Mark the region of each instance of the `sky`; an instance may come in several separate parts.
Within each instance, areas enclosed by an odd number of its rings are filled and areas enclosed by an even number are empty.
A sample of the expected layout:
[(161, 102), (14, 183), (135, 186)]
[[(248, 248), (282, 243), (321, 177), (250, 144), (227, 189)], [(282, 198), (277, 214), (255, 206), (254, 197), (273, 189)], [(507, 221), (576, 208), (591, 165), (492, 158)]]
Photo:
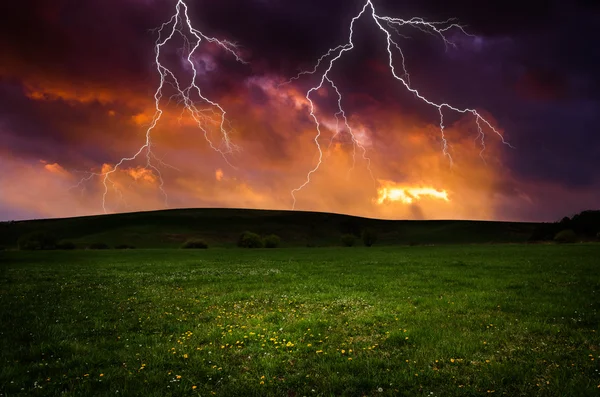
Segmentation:
[[(443, 31), (443, 36), (407, 25), (387, 29), (402, 52), (408, 76), (402, 73), (402, 58), (395, 48), (392, 62), (397, 73), (425, 99), (463, 109), (474, 109), (482, 118), (444, 108), (442, 132), (439, 111), (408, 90), (390, 71), (386, 35), (376, 25), (369, 10), (353, 24), (352, 51), (345, 51), (327, 74), (339, 91), (350, 131), (343, 124), (335, 89), (327, 83), (307, 97), (307, 92), (319, 83), (331, 57), (325, 59), (314, 75), (304, 74), (283, 85), (303, 70), (312, 70), (323, 53), (349, 41), (349, 24), (367, 2), (360, 0), (186, 0), (189, 19), (195, 29), (226, 44), (202, 40), (191, 56), (195, 38), (179, 24), (183, 35), (175, 35), (160, 48), (158, 62), (174, 74), (167, 76), (158, 105), (162, 112), (150, 134), (151, 152), (143, 145), (156, 113), (155, 95), (162, 80), (156, 62), (156, 40), (168, 38), (169, 27), (156, 30), (176, 13), (177, 0), (33, 0), (0, 5), (0, 46), (3, 60), (0, 64), (0, 220), (65, 217), (169, 208), (216, 207), (313, 210), (387, 219), (471, 219), (525, 221), (554, 221), (587, 209), (599, 209), (600, 197), (600, 52), (593, 40), (600, 32), (600, 8), (596, 1), (509, 1), (372, 0), (378, 16), (406, 19), (421, 17), (425, 21), (444, 21), (453, 16), (469, 35), (456, 28)], [(189, 102), (177, 94), (172, 76), (184, 87), (191, 85), (194, 68), (201, 95), (188, 91)], [(191, 102), (196, 107), (196, 121), (185, 107)], [(319, 163), (318, 141), (322, 152), (319, 169), (307, 176)], [(484, 149), (477, 125), (482, 125)]]

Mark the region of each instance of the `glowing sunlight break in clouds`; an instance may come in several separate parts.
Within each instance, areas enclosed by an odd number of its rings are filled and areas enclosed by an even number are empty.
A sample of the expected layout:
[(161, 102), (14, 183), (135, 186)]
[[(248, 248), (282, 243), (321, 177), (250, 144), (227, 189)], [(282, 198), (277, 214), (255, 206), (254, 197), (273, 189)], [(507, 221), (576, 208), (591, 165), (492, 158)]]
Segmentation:
[(383, 204), (393, 202), (401, 202), (405, 204), (412, 204), (415, 200), (418, 201), (424, 196), (449, 202), (448, 193), (444, 190), (437, 190), (431, 187), (415, 187), (403, 186), (394, 182), (388, 181), (380, 181), (381, 186), (376, 193), (378, 193), (377, 204)]

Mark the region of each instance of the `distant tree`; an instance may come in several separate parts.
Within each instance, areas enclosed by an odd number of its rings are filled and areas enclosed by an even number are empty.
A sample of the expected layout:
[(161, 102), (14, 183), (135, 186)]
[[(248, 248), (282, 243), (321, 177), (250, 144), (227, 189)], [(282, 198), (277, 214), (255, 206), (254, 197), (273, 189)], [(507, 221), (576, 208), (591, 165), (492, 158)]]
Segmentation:
[(559, 232), (555, 235), (554, 240), (555, 242), (560, 243), (574, 243), (578, 241), (578, 237), (576, 233), (574, 231), (570, 229), (566, 229)]
[(563, 217), (559, 223), (562, 227), (568, 227), (571, 221), (572, 220), (568, 217)]
[(532, 242), (535, 241), (546, 241), (553, 240), (555, 235), (562, 229), (558, 223), (540, 223), (535, 226), (533, 230), (531, 235), (528, 240)]
[(264, 240), (264, 244), (266, 248), (277, 248), (279, 245), (281, 241), (280, 237), (274, 234), (265, 237)]
[(344, 234), (343, 236), (342, 234), (341, 240), (342, 244), (347, 247), (351, 247), (355, 245), (356, 238), (354, 234)]
[(56, 245), (56, 249), (61, 250), (74, 250), (76, 247), (74, 243), (70, 241), (61, 241)]
[(88, 247), (88, 249), (99, 250), (109, 249), (109, 246), (105, 243), (98, 242), (94, 243), (91, 243)]
[(121, 244), (116, 246), (115, 245), (115, 249), (135, 249), (136, 247), (132, 245), (126, 244)]
[(56, 248), (57, 243), (57, 239), (52, 235), (48, 233), (41, 231), (37, 231), (21, 236), (18, 241), (18, 246), (20, 250), (51, 250)]
[(600, 233), (599, 231), (596, 235), (596, 239), (600, 241)]
[(258, 234), (248, 231), (246, 231), (240, 235), (237, 245), (242, 248), (261, 248), (265, 245), (262, 239)]
[(378, 237), (377, 233), (375, 230), (371, 229), (364, 229), (362, 233), (362, 239), (365, 246), (370, 247), (377, 241)]
[(182, 246), (182, 248), (187, 249), (207, 249), (208, 245), (204, 240), (200, 239), (188, 239)]
[(576, 233), (590, 237), (596, 236), (596, 233), (600, 232), (600, 211), (596, 211), (588, 210), (575, 215), (572, 219), (569, 228), (574, 230)]

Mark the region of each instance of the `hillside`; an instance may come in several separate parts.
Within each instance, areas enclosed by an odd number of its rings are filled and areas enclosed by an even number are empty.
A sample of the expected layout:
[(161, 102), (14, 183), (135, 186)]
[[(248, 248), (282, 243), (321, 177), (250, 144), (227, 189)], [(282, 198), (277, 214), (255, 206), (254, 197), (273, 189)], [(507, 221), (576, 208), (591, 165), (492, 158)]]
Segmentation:
[(59, 238), (72, 241), (79, 247), (84, 247), (91, 243), (105, 243), (111, 246), (127, 244), (140, 248), (161, 248), (178, 247), (187, 239), (193, 237), (203, 238), (212, 246), (234, 246), (241, 232), (248, 230), (261, 234), (276, 234), (282, 237), (282, 246), (318, 246), (339, 245), (340, 236), (345, 233), (359, 234), (365, 228), (375, 229), (379, 235), (378, 245), (420, 244), (491, 243), (525, 242), (537, 224), (531, 223), (473, 221), (395, 221), (370, 219), (337, 214), (293, 211), (248, 210), (244, 209), (177, 209), (156, 211), (105, 215), (71, 218), (21, 221), (0, 223), (0, 245), (10, 248), (15, 247), (20, 236), (35, 231), (45, 231)]

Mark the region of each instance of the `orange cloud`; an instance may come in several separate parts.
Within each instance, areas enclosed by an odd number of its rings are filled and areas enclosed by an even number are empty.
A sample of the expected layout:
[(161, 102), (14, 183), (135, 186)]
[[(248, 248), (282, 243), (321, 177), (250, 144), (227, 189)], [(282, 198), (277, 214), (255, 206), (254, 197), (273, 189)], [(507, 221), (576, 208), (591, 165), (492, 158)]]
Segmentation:
[(148, 126), (152, 121), (154, 117), (154, 111), (152, 114), (144, 113), (139, 113), (131, 117), (132, 120), (136, 125), (141, 126)]
[(136, 181), (140, 181), (147, 182), (153, 184), (157, 182), (158, 178), (154, 174), (152, 170), (139, 166), (135, 168), (129, 168), (123, 171), (131, 177)]
[(217, 169), (215, 172), (215, 179), (218, 181), (222, 181), (224, 177), (224, 174), (222, 170), (221, 169)]
[(25, 91), (26, 95), (31, 99), (42, 101), (55, 101), (60, 100), (71, 103), (89, 104), (95, 102), (105, 105), (118, 102), (139, 105), (148, 103), (148, 98), (142, 97), (125, 90), (118, 91), (114, 88), (102, 87), (95, 87), (87, 85), (81, 86), (76, 86), (71, 83), (56, 81), (41, 81), (31, 80), (24, 83)]
[(58, 163), (48, 164), (44, 161), (41, 162), (45, 164), (44, 167), (46, 170), (52, 173), (64, 176), (69, 177), (71, 176), (69, 172), (67, 171), (60, 165)]
[[(361, 148), (354, 148), (346, 127), (316, 104), (322, 127), (319, 142), (323, 151), (322, 163), (307, 186), (295, 194), (297, 209), (334, 212), (381, 218), (462, 218), (493, 219), (498, 216), (495, 203), (504, 203), (507, 197), (498, 195), (498, 187), (506, 178), (503, 170), (499, 140), (489, 133), (483, 162), (476, 139), (478, 133), (473, 118), (465, 117), (447, 125), (445, 132), (454, 165), (443, 155), (439, 129), (436, 119), (427, 124), (416, 118), (405, 116), (392, 109), (369, 108), (360, 113), (349, 114), (349, 122), (356, 140), (366, 149), (365, 160)], [(304, 183), (308, 173), (318, 163), (318, 152), (314, 140), (317, 133), (313, 120), (308, 116), (309, 104), (304, 93), (289, 85), (279, 86), (276, 77), (247, 79), (247, 88), (260, 88), (268, 100), (254, 104), (245, 91), (232, 92), (219, 100), (228, 112), (230, 137), (242, 150), (224, 156), (211, 148), (207, 138), (218, 148), (223, 148), (219, 115), (207, 108), (202, 124), (206, 132), (198, 128), (198, 123), (175, 101), (162, 104), (164, 111), (151, 136), (154, 163), (162, 175), (169, 205), (179, 207), (234, 207), (288, 209), (293, 205), (291, 191)], [(113, 89), (84, 89), (57, 83), (31, 86), (29, 96), (39, 101), (62, 100), (86, 106), (96, 101), (111, 106), (101, 111), (104, 117), (110, 116), (110, 126), (85, 136), (88, 144), (93, 143), (111, 158), (111, 164), (98, 165), (99, 173), (111, 172), (120, 157), (133, 155), (145, 142), (145, 129), (154, 118), (155, 104), (151, 98)], [(91, 177), (72, 190), (79, 177), (55, 162), (37, 170), (21, 163), (21, 173), (56, 196), (63, 196), (65, 205), (56, 200), (54, 213), (50, 205), (40, 210), (41, 204), (28, 201), (13, 205), (36, 209), (49, 216), (68, 214), (69, 208), (78, 214), (102, 212), (103, 176)], [(107, 181), (106, 203), (108, 211), (126, 211), (165, 208), (165, 199), (156, 169), (146, 168), (146, 153), (142, 153), (137, 160), (125, 162)], [(335, 101), (335, 96), (325, 97), (318, 92), (318, 101)], [(77, 130), (73, 136), (83, 136)]]

